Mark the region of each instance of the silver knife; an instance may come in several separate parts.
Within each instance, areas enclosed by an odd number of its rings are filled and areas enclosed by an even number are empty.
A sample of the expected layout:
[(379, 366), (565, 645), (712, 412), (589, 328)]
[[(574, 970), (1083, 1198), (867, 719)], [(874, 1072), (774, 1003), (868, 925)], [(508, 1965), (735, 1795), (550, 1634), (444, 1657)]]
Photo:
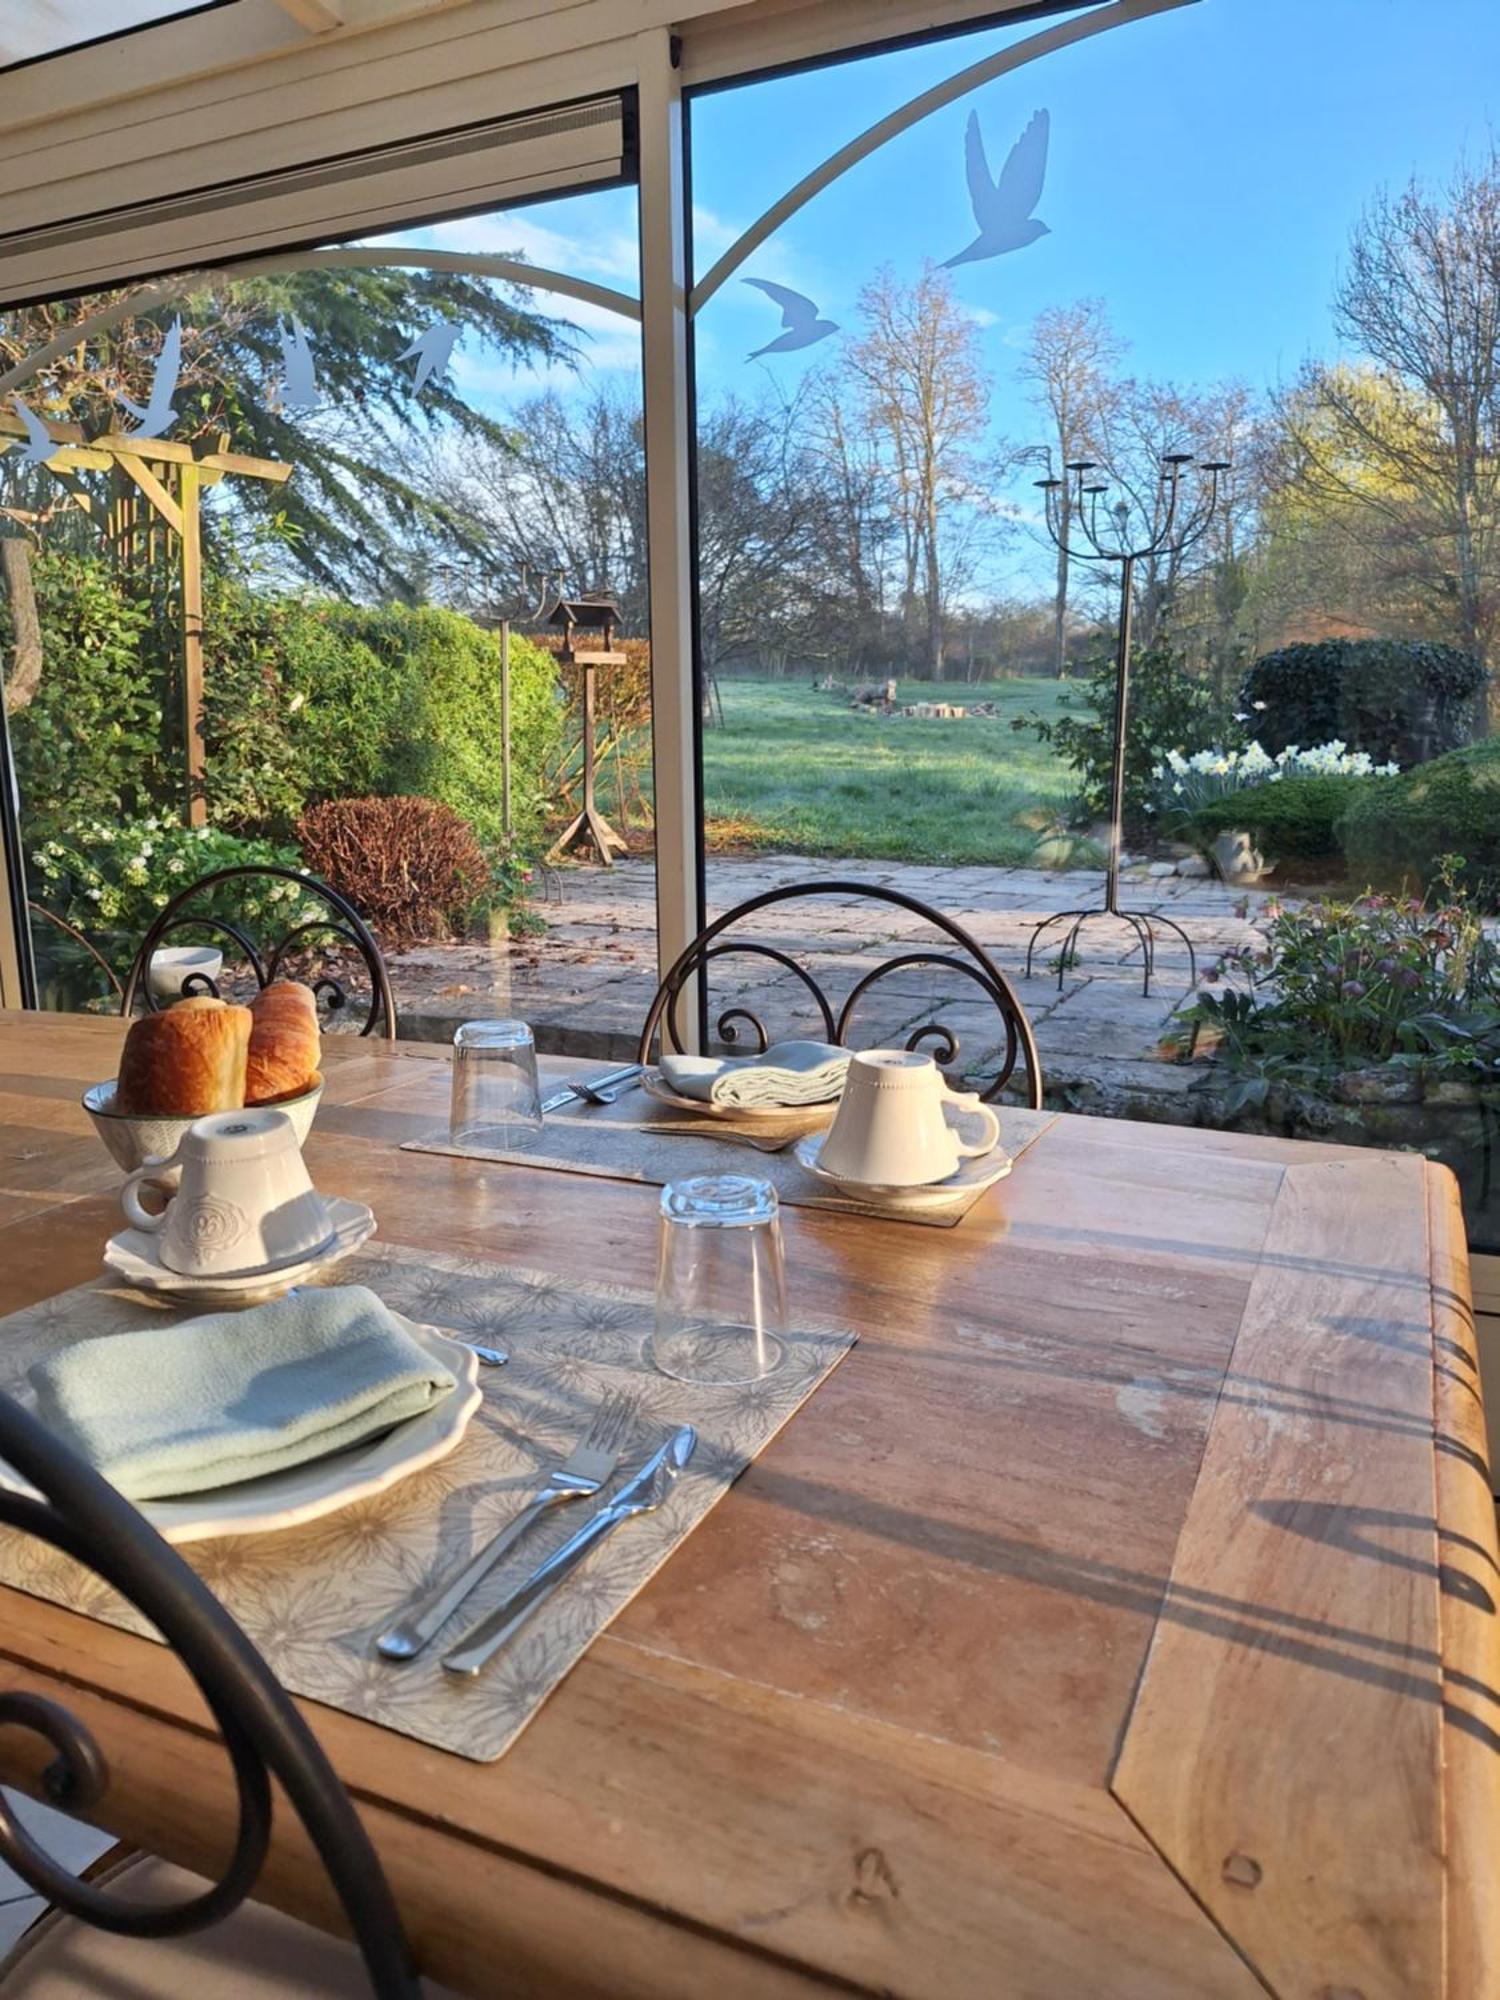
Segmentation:
[(554, 1591), (590, 1549), (624, 1520), (655, 1510), (668, 1497), (679, 1473), (689, 1463), (698, 1442), (694, 1427), (681, 1426), (616, 1495), (595, 1510), (571, 1538), (537, 1567), (533, 1574), (463, 1636), (441, 1662), (445, 1670), (459, 1676), (475, 1676)]
[(606, 1090), (612, 1086), (627, 1087), (639, 1081), (644, 1072), (640, 1064), (629, 1064), (605, 1073), (598, 1077), (564, 1084), (543, 1099), (541, 1107), (544, 1114), (562, 1109), (574, 1099), (592, 1100), (591, 1094)]

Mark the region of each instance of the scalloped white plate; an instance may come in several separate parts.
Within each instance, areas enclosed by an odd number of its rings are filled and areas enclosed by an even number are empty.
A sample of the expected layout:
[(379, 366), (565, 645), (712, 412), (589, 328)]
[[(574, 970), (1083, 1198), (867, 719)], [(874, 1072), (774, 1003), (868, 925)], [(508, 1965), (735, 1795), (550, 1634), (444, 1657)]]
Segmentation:
[(827, 1135), (819, 1133), (798, 1140), (793, 1151), (798, 1163), (818, 1180), (859, 1202), (895, 1211), (939, 1212), (984, 1190), (1010, 1174), (1014, 1162), (1001, 1145), (986, 1154), (961, 1161), (954, 1173), (940, 1182), (917, 1185), (867, 1184), (835, 1175), (822, 1166), (820, 1157)]
[(296, 1265), (231, 1277), (194, 1277), (172, 1271), (161, 1263), (159, 1237), (153, 1233), (127, 1228), (108, 1240), (103, 1255), (105, 1267), (136, 1290), (164, 1296), (203, 1309), (249, 1306), (282, 1295), (296, 1285), (322, 1274), (361, 1247), (373, 1235), (376, 1225), (373, 1211), (366, 1205), (331, 1195), (325, 1199), (334, 1232), (326, 1249)]
[[(458, 1387), (429, 1410), (372, 1439), (283, 1472), (177, 1498), (160, 1498), (137, 1503), (140, 1512), (170, 1543), (181, 1544), (217, 1536), (268, 1533), (307, 1523), (385, 1490), (455, 1450), (483, 1399), (478, 1383), (478, 1357), (471, 1347), (393, 1312), (396, 1322), (454, 1376)], [(30, 1495), (34, 1490), (0, 1460), (0, 1487)]]

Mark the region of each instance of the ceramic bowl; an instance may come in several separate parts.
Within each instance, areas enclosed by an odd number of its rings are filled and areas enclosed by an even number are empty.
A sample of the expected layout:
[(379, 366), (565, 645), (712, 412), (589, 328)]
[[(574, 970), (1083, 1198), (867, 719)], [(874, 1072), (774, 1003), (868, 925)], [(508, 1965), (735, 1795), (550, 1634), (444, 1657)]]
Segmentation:
[[(183, 982), (193, 974), (217, 983), (223, 971), (223, 952), (204, 946), (161, 947), (152, 953), (147, 976), (151, 992), (157, 1001), (166, 1004), (183, 997)], [(195, 992), (203, 991), (202, 987), (194, 987)]]
[[(132, 1172), (150, 1158), (169, 1158), (194, 1119), (189, 1116), (166, 1116), (122, 1113), (114, 1107), (115, 1081), (111, 1080), (91, 1086), (84, 1094), (82, 1102), (108, 1152), (126, 1173)], [(293, 1125), (299, 1147), (305, 1142), (321, 1098), (324, 1083), (321, 1076), (311, 1088), (294, 1098), (280, 1101), (274, 1108), (285, 1112)]]

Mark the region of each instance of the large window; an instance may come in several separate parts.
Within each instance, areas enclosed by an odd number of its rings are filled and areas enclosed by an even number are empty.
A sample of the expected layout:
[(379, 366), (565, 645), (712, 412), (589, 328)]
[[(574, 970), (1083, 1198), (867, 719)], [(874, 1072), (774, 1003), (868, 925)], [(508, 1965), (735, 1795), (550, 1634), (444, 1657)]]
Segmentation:
[[(1063, 46), (977, 83), (862, 153), (856, 136), (966, 68), (1046, 37), (1066, 15), (701, 94), (692, 110), (705, 841), (712, 907), (780, 881), (834, 873), (899, 886), (960, 916), (1024, 983), (1053, 1100), (1107, 1113), (1428, 1149), (1458, 1167), (1477, 1241), (1498, 1240), (1487, 1168), (1500, 1001), (1491, 930), (1500, 902), (1500, 771), (1488, 737), (1500, 602), (1500, 19), (1487, 3), (1220, 0)], [(1119, 866), (1107, 875), (1123, 554), (1130, 553), (1133, 631)], [(794, 940), (852, 976), (880, 926), (844, 915)], [(1112, 900), (1151, 926), (1087, 915)]]
[[(541, 1046), (610, 1054), (643, 1018), (655, 977), (647, 608), (635, 188), (623, 186), (224, 270), (13, 309), (0, 317), (0, 368), (15, 375), (0, 415), (5, 696), (20, 791), (32, 939), (42, 1005), (111, 1010), (143, 933), (170, 896), (216, 868), (260, 861), (305, 868), (335, 883), (368, 917), (389, 959), (403, 1035), (445, 1040), (463, 1018), (518, 1015), (533, 1021)], [(287, 888), (232, 882), (212, 908), (269, 948), (298, 915)], [(612, 664), (588, 671), (571, 658), (559, 602), (610, 602)], [(177, 937), (225, 948), (224, 982), (241, 986), (250, 974), (223, 933)], [(593, 683), (593, 761), (582, 765), (586, 679)], [(596, 819), (566, 839), (589, 794)], [(587, 650), (600, 651), (606, 635), (585, 623)], [(598, 866), (601, 828), (614, 868)]]

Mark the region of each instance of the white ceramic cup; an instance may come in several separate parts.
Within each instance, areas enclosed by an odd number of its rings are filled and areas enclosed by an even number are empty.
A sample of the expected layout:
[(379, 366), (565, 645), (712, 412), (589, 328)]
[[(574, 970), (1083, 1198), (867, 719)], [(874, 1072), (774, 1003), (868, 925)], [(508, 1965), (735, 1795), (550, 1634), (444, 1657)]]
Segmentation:
[[(121, 1193), (123, 1211), (133, 1228), (160, 1235), (160, 1255), (163, 1266), (185, 1276), (232, 1276), (280, 1269), (314, 1256), (332, 1240), (333, 1228), (327, 1207), (311, 1183), (290, 1118), (271, 1106), (210, 1114), (193, 1121), (169, 1159), (150, 1159), (128, 1176)], [(160, 1213), (144, 1208), (139, 1195), (143, 1183), (151, 1183), (170, 1196)]]
[[(974, 1094), (949, 1090), (931, 1057), (918, 1051), (881, 1050), (856, 1053), (851, 1059), (838, 1108), (819, 1155), (819, 1164), (835, 1177), (867, 1185), (915, 1186), (932, 1184), (950, 1177), (962, 1160), (989, 1152), (999, 1142), (1000, 1124), (997, 1115)], [(966, 1141), (949, 1117), (951, 1108), (967, 1123), (976, 1123), (983, 1137)]]

